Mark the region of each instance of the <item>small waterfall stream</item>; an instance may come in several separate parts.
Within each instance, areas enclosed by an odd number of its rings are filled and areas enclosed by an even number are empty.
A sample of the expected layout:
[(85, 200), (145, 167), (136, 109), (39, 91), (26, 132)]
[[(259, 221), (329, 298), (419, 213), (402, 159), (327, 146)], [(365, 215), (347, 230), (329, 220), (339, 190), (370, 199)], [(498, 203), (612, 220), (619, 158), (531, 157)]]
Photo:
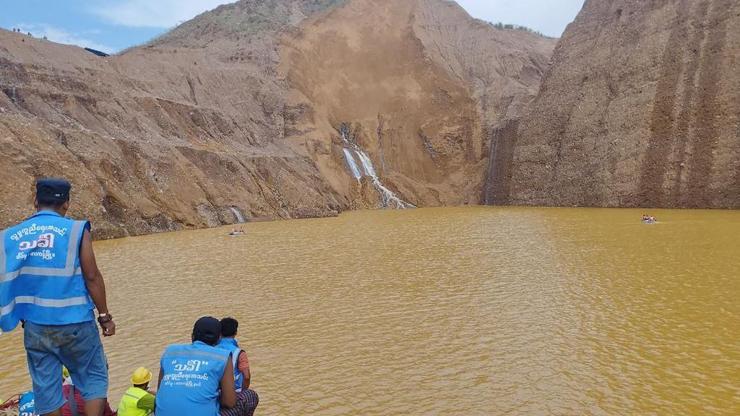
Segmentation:
[(359, 169), (355, 159), (353, 155), (352, 156), (352, 151), (345, 147), (343, 150), (348, 166), (354, 178), (359, 182), (362, 177), (362, 174)]
[[(352, 175), (359, 182), (365, 176), (369, 178), (381, 197), (381, 204), (383, 208), (391, 208), (400, 209), (415, 208), (415, 206), (402, 200), (392, 191), (383, 184), (377, 174), (372, 161), (367, 153), (349, 137), (349, 129), (347, 125), (341, 125), (340, 132), (344, 146), (343, 150), (346, 161)], [(359, 159), (362, 166), (362, 172), (359, 168), (355, 156)]]
[(237, 223), (241, 224), (246, 222), (246, 221), (240, 210), (236, 207), (231, 206), (233, 207), (230, 207), (231, 212), (233, 213), (237, 222)]
[(398, 209), (415, 208), (413, 205), (402, 200), (392, 191), (383, 185), (376, 173), (371, 159), (364, 151), (358, 150), (356, 152), (361, 162), (366, 175), (371, 178), (373, 184), (380, 194), (382, 198), (382, 203), (383, 207), (393, 207)]

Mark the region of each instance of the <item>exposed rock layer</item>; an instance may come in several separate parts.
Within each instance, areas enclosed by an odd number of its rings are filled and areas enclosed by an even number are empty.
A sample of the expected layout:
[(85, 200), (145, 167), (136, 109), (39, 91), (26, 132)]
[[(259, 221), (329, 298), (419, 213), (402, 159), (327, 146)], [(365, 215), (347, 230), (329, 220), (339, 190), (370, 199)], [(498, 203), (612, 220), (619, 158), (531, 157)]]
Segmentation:
[(495, 167), (495, 172), (503, 173), (494, 202), (534, 205), (618, 206), (736, 208), (740, 206), (740, 72), (737, 67), (740, 54), (740, 2), (733, 0), (672, 0), (650, 1), (616, 0), (588, 0), (578, 18), (569, 26), (554, 52), (553, 63), (529, 112), (520, 122), (517, 133), (506, 139), (514, 149), (511, 159), (500, 158), (506, 166)]
[(298, 217), (330, 215), (345, 209), (377, 206), (378, 197), (365, 178), (358, 184), (346, 169), (337, 128), (343, 123), (351, 125), (358, 144), (367, 151), (387, 186), (417, 206), (479, 202), (487, 165), (490, 130), (511, 117), (516, 117), (536, 92), (554, 42), (528, 33), (498, 30), (473, 19), (454, 3), (440, 0), (393, 1), (389, 0), (244, 0), (201, 15), (147, 45), (105, 59), (81, 50), (3, 31), (0, 40), (0, 228), (28, 214), (34, 178), (47, 175), (69, 176), (75, 184), (73, 214), (92, 218), (98, 238), (233, 223), (235, 208), (247, 217)]

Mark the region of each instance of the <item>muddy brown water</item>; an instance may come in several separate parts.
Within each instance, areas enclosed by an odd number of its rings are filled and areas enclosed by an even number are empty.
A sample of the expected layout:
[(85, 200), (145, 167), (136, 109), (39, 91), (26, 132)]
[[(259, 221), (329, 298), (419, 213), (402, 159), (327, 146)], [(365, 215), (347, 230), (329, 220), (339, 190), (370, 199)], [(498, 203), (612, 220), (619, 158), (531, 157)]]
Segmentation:
[[(740, 211), (653, 211), (661, 223), (642, 226), (637, 210), (581, 209), (464, 208), (348, 213), (338, 218), (246, 224), (246, 237), (228, 237), (226, 228), (156, 235), (95, 243), (99, 261), (108, 283), (111, 310), (118, 322), (119, 334), (105, 342), (111, 369), (111, 399), (119, 400), (131, 371), (142, 365), (158, 370), (158, 359), (166, 343), (187, 342), (193, 320), (202, 315), (233, 315), (241, 321), (241, 341), (248, 351), (253, 369), (253, 385), (261, 394), (261, 415), (411, 415), (434, 414), (469, 415), (570, 415), (583, 414), (740, 415)], [(0, 395), (5, 396), (29, 387), (20, 330), (0, 337)]]

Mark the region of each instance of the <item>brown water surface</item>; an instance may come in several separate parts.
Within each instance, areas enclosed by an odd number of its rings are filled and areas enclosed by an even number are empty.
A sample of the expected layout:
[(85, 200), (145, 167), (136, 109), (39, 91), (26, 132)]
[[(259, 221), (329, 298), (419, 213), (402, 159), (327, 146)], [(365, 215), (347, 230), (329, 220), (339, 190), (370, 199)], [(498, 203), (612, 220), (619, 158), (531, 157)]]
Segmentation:
[[(740, 211), (654, 211), (661, 223), (643, 226), (636, 210), (578, 209), (462, 208), (346, 213), (339, 218), (246, 224), (246, 237), (227, 237), (227, 229), (192, 231), (95, 243), (98, 259), (108, 284), (110, 308), (118, 323), (119, 335), (105, 340), (112, 376), (111, 399), (119, 400), (131, 371), (142, 364), (157, 371), (159, 357), (166, 344), (187, 341), (193, 321), (201, 315), (233, 315), (241, 321), (241, 340), (250, 355), (254, 386), (261, 395), (260, 415), (490, 415), (614, 415), (637, 414), (684, 415), (740, 415)], [(0, 337), (0, 396), (6, 396), (29, 387), (20, 330)]]

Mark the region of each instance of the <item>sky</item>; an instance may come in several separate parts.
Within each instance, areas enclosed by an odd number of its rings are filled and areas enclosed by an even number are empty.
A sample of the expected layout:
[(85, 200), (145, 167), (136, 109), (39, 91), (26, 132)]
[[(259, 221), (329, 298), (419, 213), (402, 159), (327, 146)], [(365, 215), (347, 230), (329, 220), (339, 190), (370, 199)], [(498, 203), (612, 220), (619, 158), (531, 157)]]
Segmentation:
[[(46, 37), (52, 41), (92, 48), (113, 54), (129, 47), (144, 43), (177, 25), (221, 4), (233, 2), (226, 0), (0, 0), (0, 27), (7, 29), (17, 28), (36, 37)], [(576, 16), (585, 0), (457, 0), (472, 16), (486, 21), (508, 23), (529, 27), (548, 36), (559, 37), (565, 28)]]

